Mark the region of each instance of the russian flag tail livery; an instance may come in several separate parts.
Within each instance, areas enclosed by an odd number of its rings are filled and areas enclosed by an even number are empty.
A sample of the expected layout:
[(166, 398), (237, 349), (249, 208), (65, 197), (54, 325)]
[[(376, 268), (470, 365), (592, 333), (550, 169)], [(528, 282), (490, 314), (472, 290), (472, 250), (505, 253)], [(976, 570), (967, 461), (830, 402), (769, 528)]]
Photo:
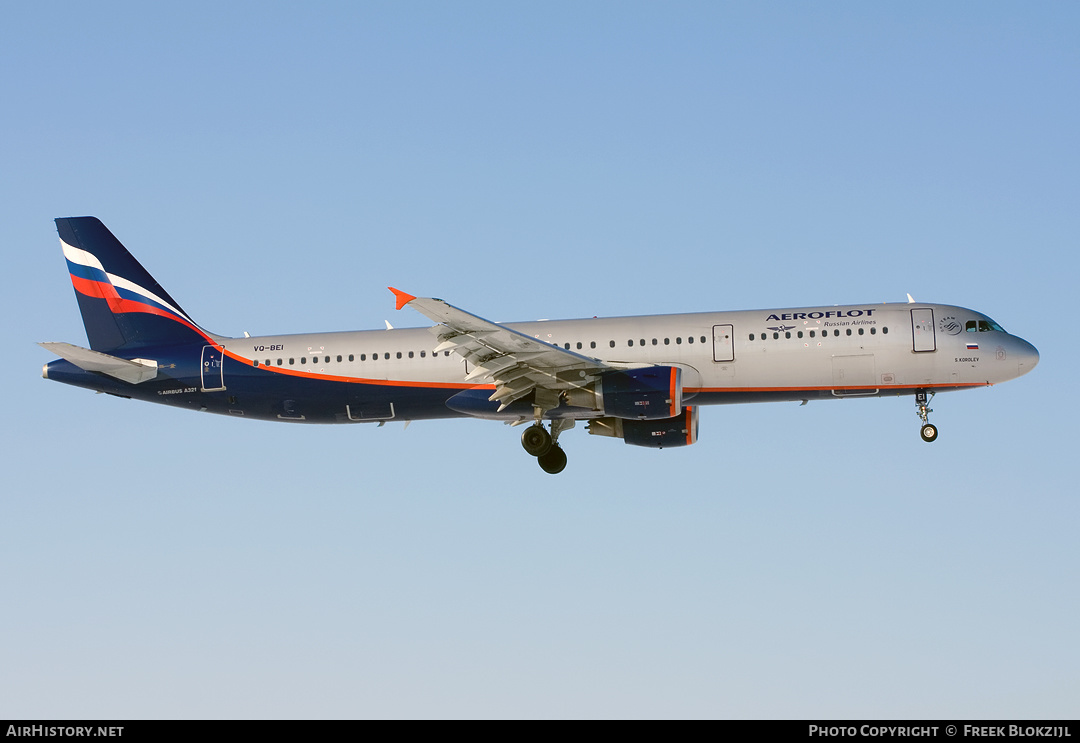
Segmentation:
[(198, 327), (170, 296), (99, 220), (93, 217), (71, 217), (55, 219), (62, 247), (91, 348), (100, 352), (155, 346), (213, 342), (210, 335)]

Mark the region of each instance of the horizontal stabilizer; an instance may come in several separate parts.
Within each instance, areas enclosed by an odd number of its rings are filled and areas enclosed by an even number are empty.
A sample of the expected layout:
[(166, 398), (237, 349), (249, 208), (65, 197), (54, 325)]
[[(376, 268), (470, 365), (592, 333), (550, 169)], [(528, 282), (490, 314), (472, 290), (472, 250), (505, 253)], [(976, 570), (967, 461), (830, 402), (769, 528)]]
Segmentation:
[(154, 379), (157, 375), (157, 361), (143, 359), (127, 360), (67, 343), (57, 342), (44, 342), (39, 345), (80, 368), (86, 371), (103, 373), (131, 384), (137, 384)]

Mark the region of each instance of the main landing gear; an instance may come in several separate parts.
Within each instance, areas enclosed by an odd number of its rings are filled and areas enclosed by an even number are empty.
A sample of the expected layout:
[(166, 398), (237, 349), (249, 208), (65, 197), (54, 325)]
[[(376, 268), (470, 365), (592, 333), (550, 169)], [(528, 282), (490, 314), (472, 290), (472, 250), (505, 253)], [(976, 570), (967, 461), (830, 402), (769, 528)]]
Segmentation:
[(521, 437), (522, 446), (530, 455), (535, 456), (540, 467), (549, 474), (558, 474), (565, 469), (567, 462), (566, 454), (557, 442), (558, 436), (562, 431), (573, 427), (574, 421), (553, 420), (550, 425), (551, 429), (550, 434), (540, 420), (526, 428)]
[(928, 414), (933, 411), (928, 406), (929, 402), (933, 397), (935, 393), (922, 390), (916, 391), (915, 402), (918, 414), (923, 422), (920, 433), (923, 440), (929, 443), (935, 441), (938, 435), (938, 430), (936, 426), (928, 422)]

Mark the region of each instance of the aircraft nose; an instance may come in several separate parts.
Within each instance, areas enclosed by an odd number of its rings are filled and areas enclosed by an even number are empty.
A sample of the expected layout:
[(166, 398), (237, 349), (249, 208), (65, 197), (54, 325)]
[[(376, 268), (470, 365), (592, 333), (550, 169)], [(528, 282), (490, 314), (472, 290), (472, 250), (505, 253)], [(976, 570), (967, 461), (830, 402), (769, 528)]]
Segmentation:
[(1019, 357), (1019, 373), (1022, 375), (1031, 371), (1038, 363), (1040, 358), (1038, 350), (1030, 343), (1022, 339), (1017, 339), (1019, 342), (1019, 347), (1016, 352)]

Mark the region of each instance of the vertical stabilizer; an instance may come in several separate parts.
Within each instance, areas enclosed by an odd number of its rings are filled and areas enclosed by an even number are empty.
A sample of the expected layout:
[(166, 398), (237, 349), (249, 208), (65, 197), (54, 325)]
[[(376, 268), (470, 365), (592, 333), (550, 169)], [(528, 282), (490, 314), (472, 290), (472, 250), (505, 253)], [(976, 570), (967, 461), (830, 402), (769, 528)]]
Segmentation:
[(99, 220), (93, 217), (71, 217), (55, 219), (65, 259), (79, 305), (90, 346), (94, 351), (107, 352), (141, 347), (213, 342), (209, 334), (199, 328), (171, 297)]

